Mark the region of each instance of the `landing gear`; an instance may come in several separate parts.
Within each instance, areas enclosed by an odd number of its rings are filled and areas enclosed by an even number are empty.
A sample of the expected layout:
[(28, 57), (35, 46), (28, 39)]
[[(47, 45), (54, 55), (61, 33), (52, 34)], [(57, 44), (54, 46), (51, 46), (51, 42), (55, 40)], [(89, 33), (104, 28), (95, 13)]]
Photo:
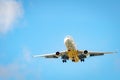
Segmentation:
[(84, 62), (84, 59), (81, 59), (81, 62)]
[(72, 58), (72, 62), (75, 62), (75, 60), (73, 56)]
[(64, 59), (61, 61), (64, 63), (68, 62)]
[(72, 62), (75, 62), (75, 59), (73, 59)]

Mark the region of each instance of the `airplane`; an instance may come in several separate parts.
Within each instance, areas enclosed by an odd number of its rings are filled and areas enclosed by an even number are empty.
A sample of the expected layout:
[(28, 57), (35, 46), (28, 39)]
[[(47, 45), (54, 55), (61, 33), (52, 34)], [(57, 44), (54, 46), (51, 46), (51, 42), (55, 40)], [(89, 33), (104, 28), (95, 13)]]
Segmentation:
[(95, 56), (101, 56), (101, 55), (114, 53), (116, 52), (96, 52), (85, 50), (79, 50), (77, 49), (74, 41), (72, 37), (68, 35), (68, 36), (65, 37), (64, 42), (65, 45), (67, 49), (66, 51), (60, 51), (62, 52), (56, 51), (58, 52), (50, 54), (36, 55), (32, 56), (34, 57), (38, 57), (53, 58), (57, 58), (61, 57), (63, 63), (67, 62), (67, 60), (71, 60), (73, 62), (80, 62), (78, 61), (84, 62), (85, 60), (85, 58)]

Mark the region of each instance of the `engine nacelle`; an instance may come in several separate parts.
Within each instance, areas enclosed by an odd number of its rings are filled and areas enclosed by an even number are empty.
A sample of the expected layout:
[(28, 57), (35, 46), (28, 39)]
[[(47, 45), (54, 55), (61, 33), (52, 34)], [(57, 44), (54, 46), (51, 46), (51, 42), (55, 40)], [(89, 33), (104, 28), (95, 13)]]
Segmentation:
[(87, 56), (88, 55), (88, 51), (86, 50), (84, 50), (82, 54), (78, 56), (80, 60), (84, 62), (84, 60)]
[(87, 50), (84, 50), (84, 53), (85, 55), (89, 53), (88, 52)]
[(56, 55), (60, 55), (60, 52), (56, 52)]

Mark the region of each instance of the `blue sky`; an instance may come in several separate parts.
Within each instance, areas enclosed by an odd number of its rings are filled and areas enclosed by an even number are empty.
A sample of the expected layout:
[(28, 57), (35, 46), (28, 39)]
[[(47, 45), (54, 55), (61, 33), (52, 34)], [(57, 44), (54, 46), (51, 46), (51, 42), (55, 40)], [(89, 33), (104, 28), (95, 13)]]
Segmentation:
[(73, 63), (69, 60), (67, 63), (63, 64), (61, 59), (52, 59), (36, 58), (32, 58), (32, 55), (39, 54), (52, 53), (58, 51), (64, 50), (66, 49), (63, 42), (65, 35), (71, 35), (74, 39), (78, 49), (80, 50), (84, 50), (86, 49), (92, 51), (113, 51), (120, 50), (120, 5), (120, 1), (118, 0), (61, 0), (16, 0), (4, 0), (6, 1), (0, 0), (0, 7), (0, 80), (63, 80), (67, 79), (72, 80), (113, 80), (113, 79), (118, 80), (120, 79), (120, 53), (96, 57), (87, 58), (84, 63), (79, 62), (77, 63)]

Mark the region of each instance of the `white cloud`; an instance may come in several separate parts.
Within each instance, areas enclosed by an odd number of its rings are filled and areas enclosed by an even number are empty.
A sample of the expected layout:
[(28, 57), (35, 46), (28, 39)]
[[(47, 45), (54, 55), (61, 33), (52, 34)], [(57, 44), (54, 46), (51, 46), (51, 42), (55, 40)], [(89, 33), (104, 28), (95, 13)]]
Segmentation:
[(22, 66), (14, 63), (12, 63), (6, 66), (0, 65), (0, 76), (1, 78), (0, 79), (7, 80), (12, 78), (17, 79), (19, 78), (19, 80), (23, 80), (24, 75), (22, 75), (19, 71), (22, 69), (20, 67)]
[(0, 33), (6, 33), (11, 30), (14, 26), (13, 25), (16, 21), (16, 20), (20, 18), (23, 14), (22, 4), (19, 2), (15, 0), (0, 0)]
[(32, 61), (31, 60), (31, 58), (30, 51), (27, 49), (29, 48), (24, 47), (23, 50), (24, 59), (28, 62)]
[(18, 56), (20, 57), (14, 58), (16, 59), (12, 62), (6, 65), (4, 65), (0, 64), (0, 80), (12, 80), (10, 79), (15, 80), (29, 80), (29, 76), (30, 77), (34, 78), (34, 80), (40, 80), (40, 71), (41, 73), (39, 64), (35, 64), (37, 63), (33, 61), (35, 60), (31, 58), (30, 52), (27, 48), (23, 48), (22, 53), (22, 55)]

